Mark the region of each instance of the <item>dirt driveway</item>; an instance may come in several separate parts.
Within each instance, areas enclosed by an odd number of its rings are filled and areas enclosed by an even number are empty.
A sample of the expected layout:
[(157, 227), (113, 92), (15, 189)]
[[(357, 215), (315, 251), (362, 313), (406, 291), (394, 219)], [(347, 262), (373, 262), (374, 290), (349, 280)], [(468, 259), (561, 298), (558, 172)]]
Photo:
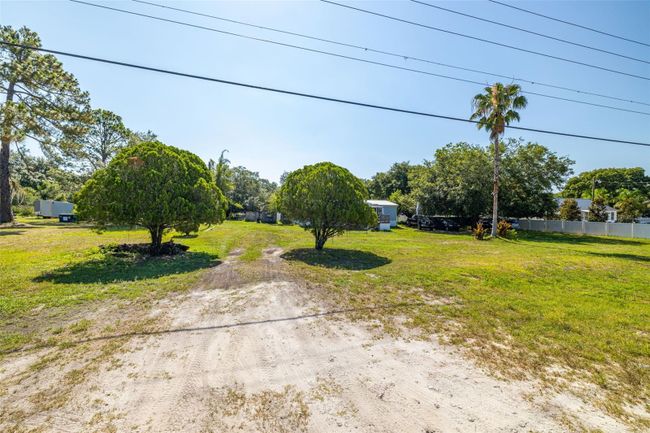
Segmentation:
[(580, 401), (564, 395), (541, 394), (534, 383), (501, 381), (480, 370), (458, 351), (431, 341), (396, 339), (380, 335), (370, 323), (349, 322), (344, 313), (315, 301), (303, 284), (285, 276), (279, 249), (268, 249), (257, 265), (255, 275), (242, 278), (235, 255), (209, 273), (199, 286), (188, 294), (161, 300), (147, 314), (163, 327), (122, 337), (109, 332), (69, 350), (65, 358), (52, 349), (9, 357), (0, 369), (0, 380), (7, 384), (0, 396), (0, 431), (77, 432), (414, 432), (566, 432), (568, 424), (583, 423), (584, 427), (610, 432), (627, 431), (623, 426)]

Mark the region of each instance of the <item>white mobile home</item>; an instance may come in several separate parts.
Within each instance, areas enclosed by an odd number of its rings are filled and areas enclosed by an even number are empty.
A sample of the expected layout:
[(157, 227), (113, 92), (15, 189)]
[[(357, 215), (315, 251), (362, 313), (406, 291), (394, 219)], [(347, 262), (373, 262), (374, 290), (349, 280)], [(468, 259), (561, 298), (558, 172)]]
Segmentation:
[(380, 220), (384, 219), (388, 219), (387, 225), (390, 227), (397, 227), (397, 218), (398, 204), (385, 200), (367, 200), (366, 203), (375, 210)]
[(68, 202), (63, 201), (45, 200), (41, 199), (34, 202), (34, 209), (37, 216), (49, 218), (58, 218), (60, 214), (72, 214), (73, 210), (73, 204)]

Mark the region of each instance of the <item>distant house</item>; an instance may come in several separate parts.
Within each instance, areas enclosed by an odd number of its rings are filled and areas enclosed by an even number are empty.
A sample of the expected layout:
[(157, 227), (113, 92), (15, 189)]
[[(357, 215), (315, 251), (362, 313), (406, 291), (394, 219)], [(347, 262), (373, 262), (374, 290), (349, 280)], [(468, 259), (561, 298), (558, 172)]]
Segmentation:
[(379, 218), (380, 222), (380, 229), (382, 229), (382, 223), (388, 226), (387, 228), (393, 227), (397, 227), (397, 216), (398, 204), (385, 200), (367, 200), (366, 203), (375, 210)]
[[(575, 199), (579, 208), (581, 212), (583, 222), (584, 221), (588, 221), (589, 209), (592, 203), (592, 200), (588, 199)], [(605, 207), (605, 212), (607, 216), (607, 222), (616, 222), (617, 218), (617, 211), (615, 208), (608, 206)], [(566, 199), (567, 198), (557, 198), (558, 206), (561, 206)]]

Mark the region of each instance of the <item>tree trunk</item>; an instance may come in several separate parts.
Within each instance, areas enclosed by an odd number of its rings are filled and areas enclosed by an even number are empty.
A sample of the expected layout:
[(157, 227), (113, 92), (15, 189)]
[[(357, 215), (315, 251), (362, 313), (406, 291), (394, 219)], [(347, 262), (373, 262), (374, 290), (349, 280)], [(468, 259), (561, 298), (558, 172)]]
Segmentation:
[(162, 242), (162, 238), (164, 230), (164, 226), (153, 226), (149, 228), (151, 239), (151, 251), (152, 255), (157, 255), (160, 253)]
[(314, 232), (315, 240), (315, 249), (318, 250), (322, 250), (327, 240), (327, 238), (324, 233), (324, 231), (317, 230)]
[[(2, 127), (2, 132), (0, 154), (0, 223), (13, 222), (13, 214), (11, 204), (11, 191), (9, 169), (9, 164), (11, 137), (11, 126), (12, 120), (10, 114), (5, 111), (4, 121)], [(9, 83), (7, 91), (6, 103), (12, 103), (14, 94), (14, 83)]]
[(494, 145), (494, 162), (493, 185), (493, 202), (492, 219), (491, 236), (495, 238), (497, 233), (498, 217), (498, 206), (499, 184), (500, 158), (499, 140), (497, 136)]

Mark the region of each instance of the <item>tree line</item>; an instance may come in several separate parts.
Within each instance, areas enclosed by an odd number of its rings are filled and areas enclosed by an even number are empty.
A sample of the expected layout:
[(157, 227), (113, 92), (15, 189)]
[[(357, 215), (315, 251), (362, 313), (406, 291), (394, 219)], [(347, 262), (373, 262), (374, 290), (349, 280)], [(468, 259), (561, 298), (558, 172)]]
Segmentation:
[[(105, 168), (120, 150), (142, 143), (155, 141), (159, 138), (151, 131), (139, 132), (128, 129), (120, 115), (105, 109), (91, 107), (89, 94), (81, 89), (75, 77), (64, 69), (60, 61), (54, 56), (23, 48), (3, 45), (0, 49), (0, 91), (6, 96), (0, 108), (1, 147), (0, 156), (0, 223), (13, 221), (14, 213), (28, 215), (33, 212), (33, 202), (38, 198), (71, 201), (82, 185), (98, 170)], [(269, 208), (276, 184), (260, 177), (258, 173), (240, 166), (231, 167), (223, 152), (217, 162), (211, 160), (208, 169), (227, 201), (226, 212), (259, 211)], [(37, 34), (25, 27), (16, 30), (9, 26), (1, 26), (0, 38), (8, 42), (40, 47), (41, 41)], [(25, 144), (29, 141), (38, 144), (44, 156), (31, 155)]]
[[(458, 216), (474, 221), (489, 213), (492, 205), (494, 146), (483, 146), (460, 142), (448, 144), (436, 151), (432, 160), (426, 160), (421, 164), (412, 165), (407, 162), (396, 163), (387, 172), (378, 173), (367, 182), (372, 197), (389, 199), (399, 204), (402, 212), (408, 215), (415, 214), (417, 204), (421, 214)], [(559, 156), (542, 145), (517, 139), (509, 139), (499, 143), (500, 167), (499, 179), (500, 183), (499, 215), (513, 217), (541, 217), (553, 215), (557, 209), (554, 191), (561, 187), (572, 172), (573, 161), (565, 156)]]
[[(500, 144), (501, 156), (499, 212), (502, 217), (530, 218), (542, 217), (578, 220), (582, 217), (574, 199), (581, 198), (594, 200), (588, 217), (592, 221), (606, 221), (605, 207), (610, 206), (618, 210), (618, 221), (631, 222), (643, 216), (650, 216), (650, 176), (645, 175), (644, 168), (610, 168), (587, 171), (571, 177), (573, 161), (565, 156), (560, 156), (540, 144), (517, 139), (509, 139)], [(391, 200), (399, 205), (400, 212), (410, 216), (414, 214), (418, 204), (420, 214), (460, 216), (471, 222), (490, 213), (493, 148), (460, 142), (451, 143), (436, 151), (432, 160), (426, 160), (421, 164), (402, 162), (395, 163), (385, 172), (378, 172), (366, 182), (370, 195), (374, 198)], [(568, 198), (560, 209), (557, 202), (557, 197)]]
[[(1, 50), (0, 89), (6, 96), (1, 108), (0, 197), (0, 222), (13, 221), (12, 203), (25, 206), (33, 197), (74, 199), (80, 217), (93, 222), (100, 228), (110, 224), (138, 225), (149, 229), (153, 254), (160, 252), (163, 233), (172, 227), (185, 232), (203, 223), (219, 223), (229, 214), (244, 211), (279, 210), (314, 234), (316, 249), (322, 249), (328, 239), (352, 228), (368, 228), (376, 225), (377, 215), (364, 201), (370, 197), (391, 199), (397, 202), (403, 212), (461, 216), (471, 223), (492, 212), (492, 236), (496, 235), (498, 217), (542, 217), (557, 213), (556, 192), (564, 186), (563, 193), (576, 197), (591, 193), (595, 206), (614, 205), (627, 217), (648, 213), (648, 179), (642, 169), (603, 169), (571, 178), (573, 161), (557, 154), (540, 144), (519, 139), (503, 139), (505, 129), (511, 122), (520, 120), (519, 111), (528, 105), (518, 85), (495, 83), (473, 98), (471, 120), (489, 133), (490, 146), (482, 146), (463, 142), (451, 143), (435, 151), (434, 158), (417, 165), (402, 162), (364, 182), (344, 168), (325, 162), (308, 166), (283, 175), (278, 185), (241, 166), (232, 167), (224, 152), (207, 164), (190, 152), (161, 143), (151, 131), (140, 133), (129, 130), (118, 115), (104, 109), (92, 109), (88, 92), (82, 92), (76, 80), (54, 56), (23, 48), (2, 45)], [(5, 41), (40, 47), (39, 35), (24, 27), (17, 30), (3, 25), (0, 35)], [(45, 156), (32, 157), (24, 146), (26, 140), (37, 142)], [(603, 211), (594, 207), (593, 216)]]

